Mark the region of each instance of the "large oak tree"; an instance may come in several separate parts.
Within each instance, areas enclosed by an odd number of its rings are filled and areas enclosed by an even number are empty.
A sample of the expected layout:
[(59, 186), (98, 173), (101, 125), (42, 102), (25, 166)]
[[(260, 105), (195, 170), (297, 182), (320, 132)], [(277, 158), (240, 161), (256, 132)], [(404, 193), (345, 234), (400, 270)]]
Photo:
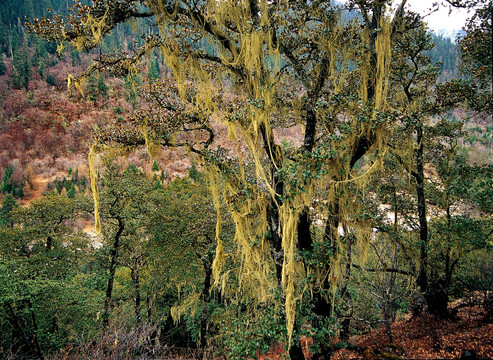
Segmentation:
[[(276, 302), (275, 289), (281, 289), (289, 340), (296, 327), (295, 317), (297, 302), (309, 293), (311, 320), (331, 317), (332, 307), (330, 296), (338, 285), (344, 290), (351, 269), (342, 265), (354, 243), (367, 244), (371, 231), (371, 224), (363, 207), (365, 185), (375, 171), (383, 166), (382, 157), (393, 149), (388, 145), (392, 127), (404, 122), (417, 112), (429, 84), (421, 77), (420, 56), (427, 48), (409, 34), (423, 26), (420, 17), (406, 10), (404, 0), (392, 11), (387, 0), (351, 0), (348, 7), (360, 15), (348, 20), (348, 13), (325, 1), (236, 1), (94, 0), (90, 6), (76, 4), (72, 15), (34, 21), (30, 26), (39, 35), (58, 42), (60, 51), (68, 42), (80, 50), (92, 50), (120, 23), (146, 17), (155, 31), (146, 37), (144, 45), (127, 52), (123, 50), (97, 56), (84, 74), (68, 79), (79, 88), (84, 77), (95, 71), (107, 71), (119, 76), (134, 76), (139, 70), (139, 63), (155, 50), (161, 50), (171, 74), (141, 89), (142, 105), (127, 122), (116, 122), (98, 133), (94, 151), (103, 150), (105, 146), (147, 146), (151, 154), (157, 145), (187, 148), (207, 174), (217, 211), (216, 255), (212, 270), (216, 286), (228, 280), (222, 269), (226, 260), (221, 239), (221, 217), (225, 209), (219, 206), (219, 196), (223, 195), (236, 227), (235, 237), (241, 269), (239, 283), (245, 285), (245, 295), (262, 302)], [(293, 147), (282, 146), (277, 128), (292, 127), (301, 133), (301, 142)], [(233, 145), (226, 149), (218, 145), (218, 123), (223, 124)], [(408, 46), (409, 57), (398, 56), (399, 46)], [(420, 124), (416, 122), (417, 154), (419, 158)], [(293, 346), (290, 353), (293, 358), (300, 356), (299, 347)], [(401, 66), (390, 66), (394, 55)]]

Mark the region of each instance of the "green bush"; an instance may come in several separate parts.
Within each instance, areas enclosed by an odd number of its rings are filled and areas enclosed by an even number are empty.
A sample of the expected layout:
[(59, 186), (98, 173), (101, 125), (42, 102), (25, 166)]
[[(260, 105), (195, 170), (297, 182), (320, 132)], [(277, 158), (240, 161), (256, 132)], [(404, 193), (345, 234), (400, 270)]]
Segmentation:
[(153, 162), (152, 169), (154, 171), (159, 171), (159, 168), (157, 163), (155, 159)]
[(114, 113), (119, 115), (124, 113), (124, 109), (120, 106), (117, 106), (113, 108), (113, 111)]
[[(285, 324), (280, 313), (276, 313), (275, 309), (271, 306), (266, 305), (262, 306), (258, 305), (255, 312), (248, 308), (253, 305), (240, 304), (227, 309), (219, 307), (215, 309), (212, 317), (218, 319), (218, 327), (219, 333), (217, 339), (224, 344), (218, 344), (224, 351), (229, 359), (236, 359), (255, 358), (259, 355), (266, 353), (270, 348), (270, 346), (276, 343), (282, 343), (286, 341), (286, 331)], [(231, 312), (237, 313), (235, 317), (230, 317)]]
[(48, 74), (46, 78), (46, 83), (51, 86), (56, 86), (56, 80), (54, 76), (50, 74)]

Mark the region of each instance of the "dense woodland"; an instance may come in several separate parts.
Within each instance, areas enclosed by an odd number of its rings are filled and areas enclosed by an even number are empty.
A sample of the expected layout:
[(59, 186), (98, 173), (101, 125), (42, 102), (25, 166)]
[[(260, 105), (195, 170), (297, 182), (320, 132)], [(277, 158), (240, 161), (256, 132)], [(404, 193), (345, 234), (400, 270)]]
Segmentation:
[(405, 1), (350, 0), (346, 3), (312, 1), (100, 0), (76, 2), (65, 0), (2, 0), (0, 12), (0, 357), (7, 359), (261, 358), (267, 355), (294, 359), (365, 358), (493, 358), (493, 186), (491, 1), (450, 0), (439, 6), (470, 8), (471, 17), (457, 40), (434, 35), (420, 16), (407, 10)]

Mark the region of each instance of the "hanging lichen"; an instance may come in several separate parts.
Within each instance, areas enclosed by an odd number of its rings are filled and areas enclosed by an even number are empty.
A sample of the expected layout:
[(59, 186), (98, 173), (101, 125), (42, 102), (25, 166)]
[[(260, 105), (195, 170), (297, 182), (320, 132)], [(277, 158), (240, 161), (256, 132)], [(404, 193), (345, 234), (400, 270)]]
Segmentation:
[(81, 92), (82, 96), (84, 96), (83, 89), (82, 91), (81, 81), (80, 79), (76, 79), (72, 74), (69, 74), (67, 80), (67, 87), (69, 90), (73, 83), (78, 91), (79, 90)]
[(377, 63), (375, 87), (375, 110), (381, 110), (384, 106), (387, 98), (387, 94), (389, 83), (389, 74), (391, 55), (391, 40), (390, 21), (386, 19), (382, 18), (380, 22), (376, 40), (376, 47)]
[(99, 212), (99, 194), (97, 184), (97, 172), (95, 168), (95, 157), (97, 153), (95, 145), (91, 145), (89, 153), (88, 158), (90, 174), (90, 180), (94, 203), (94, 207), (95, 229), (97, 235), (101, 232), (101, 224)]
[(180, 304), (171, 307), (170, 313), (175, 323), (179, 322), (181, 317), (184, 313), (189, 312), (192, 317), (194, 316), (197, 311), (200, 301), (200, 297), (201, 295), (199, 291), (190, 295)]
[[(214, 282), (214, 286), (218, 286), (221, 278), (220, 273), (224, 266), (225, 260), (225, 256), (224, 249), (221, 238), (221, 210), (219, 196), (217, 187), (215, 186), (216, 182), (214, 178), (214, 173), (208, 172), (207, 174), (208, 178), (208, 182), (210, 185), (210, 189), (215, 209), (216, 209), (216, 243), (217, 241), (216, 250), (216, 255), (212, 265)], [(224, 290), (224, 283), (223, 288)]]
[(144, 119), (143, 123), (140, 125), (140, 129), (144, 138), (145, 142), (146, 149), (149, 157), (149, 162), (152, 163), (153, 161), (153, 143), (150, 139), (148, 135), (147, 126), (147, 121)]
[[(386, 141), (391, 45), (391, 21), (383, 16), (377, 20), (378, 30), (356, 22), (344, 23), (324, 5), (279, 3), (270, 1), (228, 0), (200, 2), (192, 6), (186, 2), (148, 0), (145, 4), (153, 15), (160, 34), (159, 39), (150, 38), (134, 57), (121, 57), (117, 62), (122, 74), (133, 75), (138, 71), (137, 60), (159, 47), (173, 76), (181, 106), (172, 111), (172, 106), (165, 106), (166, 118), (171, 123), (161, 132), (155, 130), (157, 111), (148, 108), (135, 118), (151, 158), (154, 144), (175, 145), (172, 132), (180, 132), (179, 120), (184, 130), (191, 123), (208, 125), (213, 116), (228, 129), (228, 138), (238, 144), (233, 156), (225, 156), (208, 144), (201, 149), (194, 148), (201, 138), (197, 134), (194, 142), (185, 143), (191, 153), (193, 149), (206, 173), (216, 212), (216, 257), (213, 263), (213, 280), (226, 294), (229, 275), (234, 271), (243, 296), (258, 302), (276, 301), (273, 295), (278, 286), (282, 286), (289, 343), (294, 329), (297, 301), (305, 291), (326, 293), (325, 284), (330, 283), (334, 292), (340, 279), (345, 237), (353, 236), (365, 255), (371, 231), (370, 222), (363, 216), (360, 197), (370, 178), (380, 169), (387, 150)], [(330, 242), (332, 257), (317, 268), (304, 267), (298, 252), (297, 234), (300, 215), (305, 210), (315, 212), (327, 223), (325, 234), (314, 239), (319, 242)], [(303, 126), (308, 134), (308, 117), (315, 125), (313, 144), (305, 145), (287, 155), (273, 136), (275, 124), (284, 121)], [(80, 20), (86, 34), (71, 40), (78, 50), (99, 41), (109, 26), (109, 8), (96, 18), (89, 13)], [(235, 225), (235, 254), (225, 254), (221, 217), (227, 209)], [(100, 228), (96, 171), (93, 164), (98, 147), (92, 146), (89, 155), (91, 184), (95, 205), (96, 229)], [(282, 278), (279, 285), (270, 240), (274, 236), (281, 238)], [(365, 167), (358, 171), (352, 158), (362, 144), (363, 138), (367, 143)], [(172, 310), (175, 319), (199, 302), (195, 296)], [(237, 262), (237, 269), (225, 271), (227, 257)], [(221, 92), (234, 92), (235, 100), (227, 102)], [(267, 221), (273, 212), (279, 215), (274, 227)], [(307, 273), (314, 278), (312, 282), (300, 286)], [(80, 87), (80, 80), (70, 76), (69, 83)], [(369, 44), (376, 30), (374, 49)], [(225, 91), (224, 79), (231, 82)], [(89, 70), (101, 70), (95, 65)]]

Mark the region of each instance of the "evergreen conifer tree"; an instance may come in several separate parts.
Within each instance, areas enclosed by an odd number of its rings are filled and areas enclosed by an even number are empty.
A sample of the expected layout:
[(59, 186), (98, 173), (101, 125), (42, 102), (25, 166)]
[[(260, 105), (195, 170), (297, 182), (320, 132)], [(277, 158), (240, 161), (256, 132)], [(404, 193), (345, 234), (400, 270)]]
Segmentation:
[(14, 86), (18, 88), (25, 88), (27, 91), (29, 82), (32, 78), (32, 65), (30, 61), (27, 47), (23, 48), (22, 52), (14, 52), (13, 64), (14, 72), (13, 78)]

